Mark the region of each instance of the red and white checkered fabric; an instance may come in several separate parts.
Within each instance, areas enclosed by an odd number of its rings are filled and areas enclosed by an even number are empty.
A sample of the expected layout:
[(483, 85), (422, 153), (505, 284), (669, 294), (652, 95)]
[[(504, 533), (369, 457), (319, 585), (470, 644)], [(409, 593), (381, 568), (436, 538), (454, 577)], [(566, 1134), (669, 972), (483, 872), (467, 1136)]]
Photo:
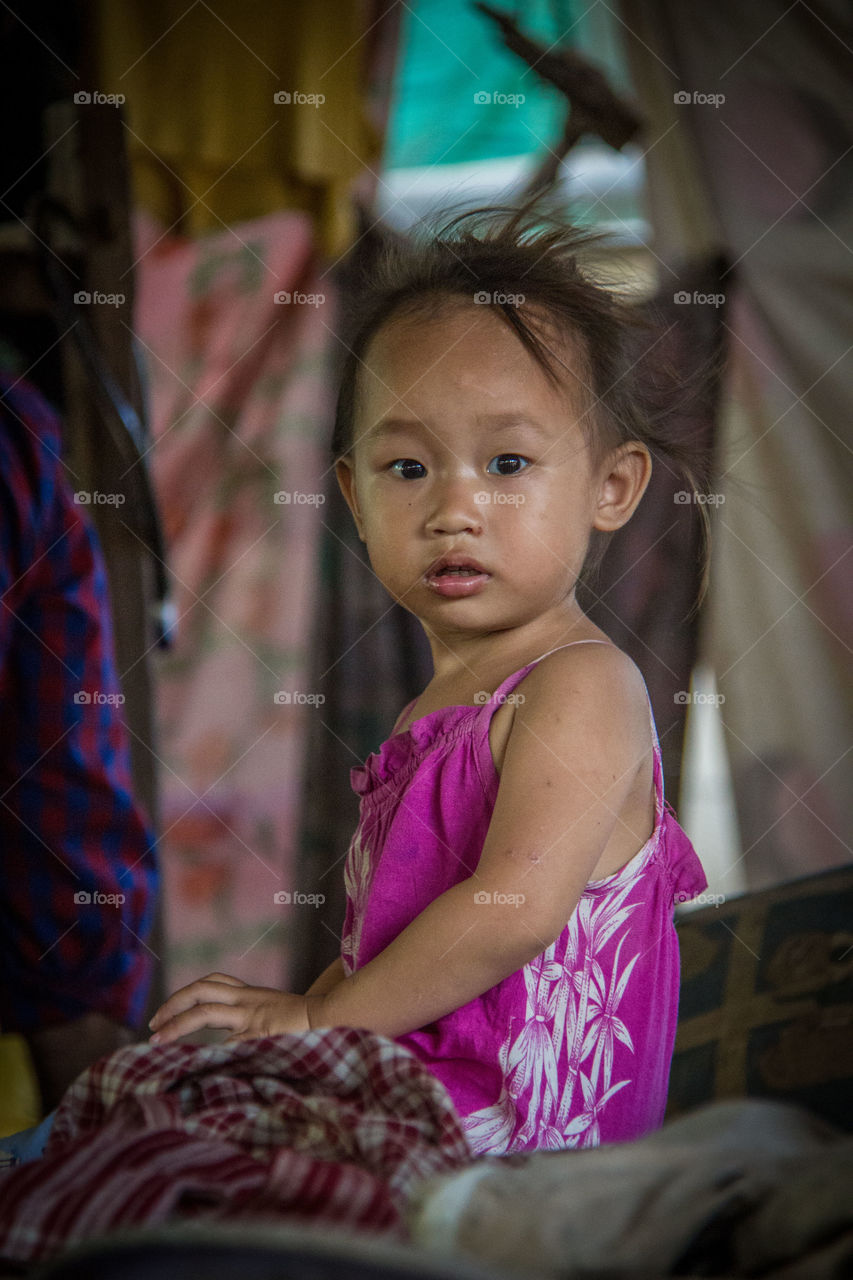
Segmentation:
[(244, 1042), (235, 1046), (134, 1045), (101, 1059), (78, 1078), (62, 1099), (43, 1159), (0, 1173), (0, 1257), (36, 1261), (119, 1227), (160, 1224), (179, 1219), (323, 1221), (406, 1239), (403, 1210), (413, 1187), (425, 1177), (462, 1166), (473, 1158), (446, 1090), (408, 1050), (388, 1039), (363, 1030), (333, 1028)]

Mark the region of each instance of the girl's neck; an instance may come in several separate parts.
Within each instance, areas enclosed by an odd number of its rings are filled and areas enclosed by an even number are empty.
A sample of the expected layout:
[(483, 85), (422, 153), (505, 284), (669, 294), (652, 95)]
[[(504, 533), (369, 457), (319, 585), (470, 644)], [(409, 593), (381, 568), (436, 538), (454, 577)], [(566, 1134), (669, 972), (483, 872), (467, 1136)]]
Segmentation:
[(572, 615), (550, 622), (548, 626), (516, 628), (480, 636), (458, 635), (449, 640), (446, 636), (438, 637), (426, 629), (432, 652), (434, 672), (430, 687), (464, 688), (471, 683), (478, 690), (496, 681), (500, 683), (508, 675), (552, 649), (582, 639), (610, 639), (604, 633), (578, 609)]

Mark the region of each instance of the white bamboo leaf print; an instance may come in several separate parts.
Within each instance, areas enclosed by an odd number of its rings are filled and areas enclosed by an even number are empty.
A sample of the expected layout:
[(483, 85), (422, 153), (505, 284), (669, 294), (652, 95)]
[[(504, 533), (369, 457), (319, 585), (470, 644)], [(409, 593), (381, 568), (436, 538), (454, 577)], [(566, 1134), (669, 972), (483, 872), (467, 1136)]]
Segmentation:
[(462, 1125), (469, 1143), (475, 1152), (494, 1152), (508, 1149), (511, 1135), (517, 1123), (516, 1106), (504, 1088), (497, 1104), (473, 1113), (462, 1119)]
[(567, 1038), (568, 1069), (557, 1115), (557, 1124), (562, 1126), (566, 1123), (571, 1107), (572, 1098), (581, 1058), (579, 1039), (582, 1035), (586, 1020), (587, 1006), (589, 994), (589, 964), (581, 971), (582, 981), (574, 1026), (570, 1028)]
[(593, 1112), (596, 1104), (596, 1092), (595, 1087), (591, 1079), (582, 1072), (580, 1074), (580, 1080), (585, 1106), (588, 1112)]
[(547, 975), (553, 959), (555, 943), (550, 946), (534, 964), (539, 964), (539, 980), (537, 985), (536, 998), (537, 1011), (544, 1016), (544, 1004), (546, 1006), (551, 984)]
[[(501, 1050), (502, 1086), (496, 1102), (469, 1115), (463, 1124), (474, 1150), (491, 1153), (594, 1145), (600, 1141), (599, 1117), (609, 1100), (633, 1081), (627, 1077), (612, 1083), (617, 1043), (634, 1055), (633, 1038), (618, 1011), (642, 952), (623, 963), (622, 954), (629, 937), (630, 916), (643, 903), (626, 900), (636, 883), (633, 879), (606, 897), (590, 894), (582, 897), (560, 938), (522, 969), (526, 1004), (523, 1022), (514, 1021)], [(583, 1093), (580, 1115), (573, 1099), (578, 1088)]]
[(611, 1025), (614, 1035), (632, 1052), (634, 1052), (634, 1045), (629, 1031), (622, 1020), (614, 1015), (611, 1019)]
[(597, 998), (599, 1003), (603, 1003), (605, 998), (606, 982), (603, 971), (600, 964), (597, 959), (593, 958), (591, 965), (591, 981), (594, 988), (594, 994), (591, 998)]
[(626, 967), (615, 988), (613, 999), (613, 1008), (617, 1007), (624, 993), (625, 988), (632, 972), (635, 964), (639, 958), (639, 953), (637, 953)]
[(560, 1150), (564, 1150), (567, 1145), (564, 1136), (560, 1130), (551, 1125), (546, 1125), (540, 1132), (539, 1140), (536, 1146), (541, 1149)]
[(533, 964), (529, 964), (524, 967), (523, 972), (527, 996), (528, 1005), (534, 1004), (537, 986), (538, 977)]
[(600, 1071), (603, 1063), (605, 1089), (609, 1086), (613, 1065), (615, 1028), (614, 1023), (618, 1020), (620, 1029), (627, 1037), (627, 1041), (620, 1039), (634, 1053), (633, 1044), (625, 1026), (616, 1016), (616, 1012), (639, 954), (635, 955), (620, 974), (619, 962), (625, 938), (624, 933), (619, 941), (614, 958), (609, 995), (606, 999), (592, 1006), (592, 1015), (581, 1053), (581, 1058), (585, 1059), (594, 1050), (594, 1054), (590, 1075), (593, 1083), (597, 1084)]
[(595, 1074), (596, 1084), (598, 1077), (598, 1071), (602, 1061), (601, 1045), (603, 1044), (603, 1082), (606, 1090), (609, 1086), (612, 1078), (614, 1054), (613, 1045), (613, 1036), (611, 1035), (603, 1038), (599, 1043), (593, 1063)]
[(475, 1152), (492, 1152), (510, 1149), (511, 1135), (517, 1124), (517, 1113), (514, 1099), (510, 1095), (506, 1086), (508, 1067), (508, 1052), (513, 1033), (511, 1027), (499, 1050), (499, 1063), (504, 1084), (496, 1104), (478, 1110), (462, 1118), (462, 1125), (471, 1146)]
[(556, 995), (551, 1033), (552, 1043), (554, 1045), (555, 1055), (559, 1056), (565, 1037), (565, 1027), (567, 1020), (570, 1026), (575, 1023), (577, 1011), (572, 989), (572, 974), (565, 969), (555, 988)]
[[(624, 1087), (630, 1083), (630, 1080), (625, 1079), (609, 1087), (594, 1104), (595, 1110), (597, 1111), (601, 1110), (608, 1100)], [(591, 1084), (591, 1082), (587, 1082), (590, 1086), (591, 1097), (594, 1098), (594, 1089)], [(586, 1078), (582, 1078), (582, 1085), (585, 1079)]]
[(591, 931), (592, 950), (597, 953), (604, 947), (612, 935), (628, 917), (629, 913), (642, 904), (638, 903), (633, 903), (623, 907), (622, 903), (633, 885), (630, 881), (615, 897), (604, 901), (595, 917)]
[[(613, 1033), (609, 1023), (609, 1014), (615, 1011), (638, 956), (629, 963), (619, 998), (614, 997), (620, 981), (619, 961), (624, 935), (619, 942), (613, 962), (610, 998), (604, 1000), (605, 980), (600, 964), (597, 973), (595, 967), (598, 962), (593, 954), (581, 974), (580, 997), (573, 1044), (569, 1045), (569, 1065), (558, 1112), (557, 1125), (565, 1124), (569, 1114), (577, 1076), (582, 1062), (593, 1052), (593, 1060), (590, 1073), (597, 1082), (603, 1059), (606, 1087), (609, 1083), (613, 1059)], [(625, 904), (628, 885), (611, 900), (602, 902), (596, 912), (590, 912), (590, 952), (599, 954), (604, 945), (603, 938), (609, 938), (618, 924), (626, 922), (632, 909), (641, 903)], [(591, 982), (590, 973), (600, 980), (597, 984)], [(578, 1048), (577, 1037), (583, 1036), (582, 1042)], [(585, 1033), (587, 1020), (591, 1026)]]
[(593, 1009), (590, 1016), (596, 1021), (589, 1027), (581, 1048), (580, 1057), (582, 1061), (592, 1052), (599, 1040), (599, 1029), (596, 1024), (599, 1019), (599, 1014)]
[[(601, 1139), (598, 1124), (598, 1114), (609, 1098), (631, 1081), (623, 1080), (609, 1089), (596, 1101), (595, 1084), (581, 1072), (580, 1078), (586, 1109), (567, 1126), (565, 1132), (567, 1139), (573, 1139), (584, 1133), (586, 1140), (582, 1145), (586, 1146), (597, 1145)], [(571, 1142), (567, 1145), (578, 1145)]]
[(351, 927), (342, 940), (341, 949), (342, 959), (352, 972), (357, 966), (360, 947), (361, 935), (367, 905), (371, 876), (371, 853), (366, 843), (362, 843), (360, 825), (355, 832), (344, 866), (344, 879), (347, 896), (352, 905)]
[(541, 1096), (543, 1083), (554, 1096), (558, 1091), (557, 1065), (549, 1030), (541, 1017), (535, 1018), (525, 1024), (510, 1053), (509, 1062), (510, 1093), (518, 1098), (530, 1083), (534, 1083), (534, 1099)]
[(587, 897), (582, 897), (577, 905), (574, 917), (577, 922), (577, 929), (580, 936), (584, 938), (588, 938), (590, 930), (590, 914), (592, 910), (592, 902)]

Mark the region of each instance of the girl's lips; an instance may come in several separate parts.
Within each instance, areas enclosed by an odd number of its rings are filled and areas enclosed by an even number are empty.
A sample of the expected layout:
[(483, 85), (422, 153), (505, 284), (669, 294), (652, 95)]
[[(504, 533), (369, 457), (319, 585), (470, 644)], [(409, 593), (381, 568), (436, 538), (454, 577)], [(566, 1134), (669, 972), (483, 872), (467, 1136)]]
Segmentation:
[(478, 572), (463, 576), (457, 573), (449, 574), (432, 572), (424, 576), (428, 586), (439, 595), (446, 598), (455, 598), (473, 595), (479, 593), (490, 579), (491, 575), (485, 572)]

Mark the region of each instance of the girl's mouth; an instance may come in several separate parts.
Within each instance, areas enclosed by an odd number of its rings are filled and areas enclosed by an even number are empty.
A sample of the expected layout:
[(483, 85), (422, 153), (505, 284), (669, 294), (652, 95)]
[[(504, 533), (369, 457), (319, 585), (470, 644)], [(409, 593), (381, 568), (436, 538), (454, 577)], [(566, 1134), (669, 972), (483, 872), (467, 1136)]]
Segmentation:
[(446, 598), (456, 598), (479, 593), (489, 580), (491, 575), (474, 566), (454, 565), (431, 571), (425, 576), (425, 580), (430, 588), (439, 595)]

